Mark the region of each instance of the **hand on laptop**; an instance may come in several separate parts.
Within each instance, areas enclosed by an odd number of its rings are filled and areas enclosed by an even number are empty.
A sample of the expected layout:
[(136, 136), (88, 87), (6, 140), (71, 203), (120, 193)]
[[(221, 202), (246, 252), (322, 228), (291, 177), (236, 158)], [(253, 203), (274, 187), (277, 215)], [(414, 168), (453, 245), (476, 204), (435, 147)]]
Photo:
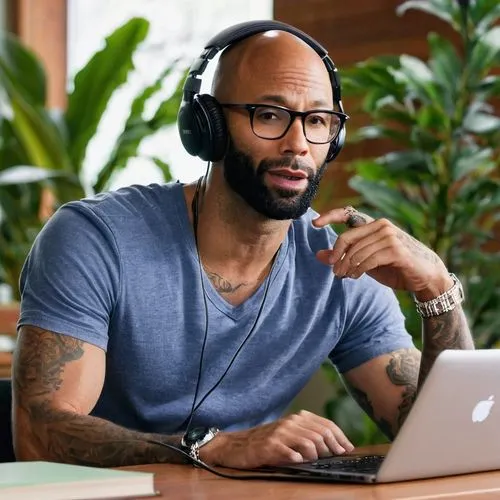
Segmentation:
[(322, 457), (340, 454), (352, 451), (354, 447), (338, 426), (331, 421), (307, 411), (303, 410), (296, 414), (289, 415), (275, 422), (243, 431), (231, 432), (221, 432), (205, 446), (200, 449), (200, 458), (207, 463), (229, 467), (248, 469), (263, 466), (289, 464), (315, 460)]
[(317, 257), (322, 263), (332, 266), (334, 273), (340, 277), (359, 278), (364, 272), (379, 282), (394, 289), (400, 289), (420, 294), (419, 300), (429, 300), (443, 293), (452, 287), (453, 283), (444, 264), (436, 253), (386, 219), (374, 219), (350, 207), (330, 210), (313, 221), (316, 228), (334, 223), (347, 225), (348, 229), (338, 237), (332, 249), (319, 250)]

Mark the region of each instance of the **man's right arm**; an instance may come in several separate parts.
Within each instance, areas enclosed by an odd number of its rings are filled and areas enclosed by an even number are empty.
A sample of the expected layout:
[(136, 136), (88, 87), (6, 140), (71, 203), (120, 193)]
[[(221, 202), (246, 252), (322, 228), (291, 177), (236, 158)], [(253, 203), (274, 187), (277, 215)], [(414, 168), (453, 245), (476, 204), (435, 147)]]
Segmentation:
[(100, 418), (88, 415), (96, 404), (102, 389), (105, 371), (105, 354), (102, 349), (74, 338), (31, 326), (21, 326), (19, 333), (13, 368), (14, 413), (13, 428), (15, 452), (18, 460), (44, 460), (95, 466), (110, 467), (160, 462), (187, 463), (181, 454), (162, 446), (148, 443), (148, 439), (179, 446), (180, 436), (169, 436), (131, 431)]

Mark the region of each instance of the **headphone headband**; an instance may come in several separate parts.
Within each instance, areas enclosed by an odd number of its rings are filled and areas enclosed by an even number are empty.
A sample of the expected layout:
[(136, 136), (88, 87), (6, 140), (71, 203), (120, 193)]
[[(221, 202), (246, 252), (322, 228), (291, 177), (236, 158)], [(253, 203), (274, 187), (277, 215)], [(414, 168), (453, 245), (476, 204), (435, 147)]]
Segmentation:
[(316, 52), (323, 61), (329, 73), (332, 86), (334, 100), (341, 103), (340, 83), (336, 67), (325, 48), (310, 36), (302, 31), (285, 23), (277, 21), (263, 20), (265, 21), (253, 21), (243, 22), (229, 27), (212, 37), (206, 44), (203, 51), (193, 63), (190, 68), (184, 87), (184, 98), (187, 98), (192, 93), (196, 94), (200, 92), (201, 86), (201, 79), (199, 78), (205, 70), (208, 64), (216, 54), (227, 47), (256, 34), (268, 31), (275, 30), (284, 31), (293, 34), (306, 43)]
[[(227, 131), (224, 116), (220, 105), (215, 98), (207, 94), (199, 95), (202, 83), (201, 76), (209, 63), (216, 54), (228, 47), (258, 33), (275, 30), (284, 31), (294, 35), (303, 41), (313, 49), (323, 61), (327, 69), (331, 83), (333, 99), (342, 112), (341, 92), (340, 81), (336, 67), (325, 48), (310, 36), (298, 29), (282, 22), (270, 20), (243, 22), (227, 28), (208, 40), (203, 51), (193, 63), (190, 68), (183, 89), (183, 101), (179, 112), (178, 125), (182, 143), (190, 155), (196, 155), (207, 161), (217, 161), (223, 158), (227, 144)], [(345, 127), (340, 132), (338, 139), (332, 143), (326, 161), (331, 161), (337, 156), (343, 145), (345, 138)]]

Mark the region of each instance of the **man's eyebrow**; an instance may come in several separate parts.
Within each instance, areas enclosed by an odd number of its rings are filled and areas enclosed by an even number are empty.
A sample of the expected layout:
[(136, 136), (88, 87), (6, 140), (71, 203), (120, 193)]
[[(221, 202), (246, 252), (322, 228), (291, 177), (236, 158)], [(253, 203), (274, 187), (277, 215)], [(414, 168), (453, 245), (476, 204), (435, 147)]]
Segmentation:
[[(268, 102), (278, 104), (286, 107), (288, 103), (286, 99), (283, 96), (275, 94), (267, 94), (259, 96), (256, 102)], [(323, 99), (316, 99), (311, 104), (311, 109), (332, 109), (332, 105)]]
[(268, 95), (263, 95), (258, 97), (258, 102), (272, 102), (281, 105), (286, 106), (286, 100), (283, 96), (279, 95), (274, 95), (266, 94)]

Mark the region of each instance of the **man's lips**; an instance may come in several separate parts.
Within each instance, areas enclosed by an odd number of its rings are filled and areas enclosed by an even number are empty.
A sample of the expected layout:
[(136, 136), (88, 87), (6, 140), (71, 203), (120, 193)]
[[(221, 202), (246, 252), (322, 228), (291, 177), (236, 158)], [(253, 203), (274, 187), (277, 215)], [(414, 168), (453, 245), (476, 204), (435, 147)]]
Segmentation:
[(296, 170), (284, 167), (280, 168), (274, 168), (267, 171), (267, 176), (269, 187), (289, 191), (299, 191), (304, 189), (307, 187), (308, 179), (307, 173), (302, 170)]
[(276, 168), (268, 170), (269, 174), (282, 176), (283, 177), (289, 178), (292, 180), (299, 180), (304, 179), (308, 177), (307, 173), (301, 170), (296, 170), (285, 168)]

